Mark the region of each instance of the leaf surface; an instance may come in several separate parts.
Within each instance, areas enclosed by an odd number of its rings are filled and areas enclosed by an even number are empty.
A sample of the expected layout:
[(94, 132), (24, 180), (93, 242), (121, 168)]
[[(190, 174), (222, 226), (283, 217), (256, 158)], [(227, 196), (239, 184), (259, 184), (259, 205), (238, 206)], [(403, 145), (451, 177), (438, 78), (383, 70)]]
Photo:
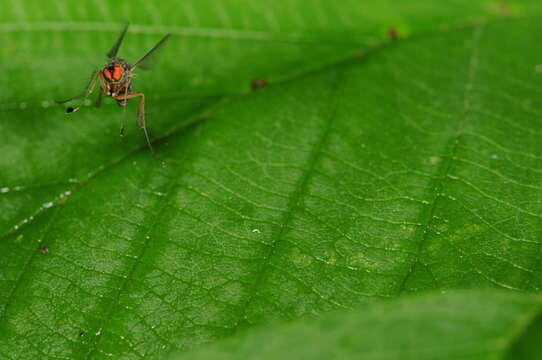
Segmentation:
[[(247, 333), (184, 355), (180, 354), (172, 355), (170, 359), (215, 360), (258, 358), (263, 360), (282, 358), (309, 359), (417, 359), (474, 359), (478, 360), (501, 359), (529, 359), (514, 352), (520, 349), (516, 340), (529, 334), (529, 326), (539, 321), (541, 308), (540, 297), (494, 292), (478, 292), (474, 291), (432, 295), (401, 299), (350, 311), (327, 314), (316, 320), (303, 319), (287, 325), (253, 329)], [(534, 347), (539, 347), (539, 341), (532, 336), (529, 343)]]
[[(398, 6), (393, 2), (344, 3), (346, 11), (324, 1), (292, 1), (285, 7), (240, 1), (221, 6), (214, 2), (187, 2), (178, 18), (176, 5), (165, 1), (160, 7), (143, 2), (56, 2), (53, 7), (31, 2), (11, 2), (0, 17), (2, 35), (1, 78), (2, 116), (0, 120), (0, 252), (0, 354), (8, 358), (156, 358), (171, 350), (183, 350), (238, 333), (248, 326), (357, 306), (420, 291), (494, 287), (520, 291), (538, 291), (541, 286), (541, 161), (537, 65), (542, 57), (538, 42), (538, 2), (513, 2), (506, 8), (510, 16), (500, 16), (496, 2), (453, 1), (441, 6), (424, 1)], [(92, 69), (99, 64), (121, 29), (120, 13), (133, 23), (119, 54), (136, 60), (168, 31), (174, 33), (155, 71), (139, 74), (135, 86), (147, 93), (147, 118), (165, 167), (148, 155), (143, 136), (132, 126), (123, 140), (118, 137), (118, 122), (134, 120), (134, 104), (125, 112), (108, 102), (99, 110), (87, 107), (68, 117), (51, 100), (79, 93)], [(247, 95), (252, 79), (265, 78), (272, 84)], [(399, 28), (400, 40), (391, 42), (382, 40), (391, 26)]]

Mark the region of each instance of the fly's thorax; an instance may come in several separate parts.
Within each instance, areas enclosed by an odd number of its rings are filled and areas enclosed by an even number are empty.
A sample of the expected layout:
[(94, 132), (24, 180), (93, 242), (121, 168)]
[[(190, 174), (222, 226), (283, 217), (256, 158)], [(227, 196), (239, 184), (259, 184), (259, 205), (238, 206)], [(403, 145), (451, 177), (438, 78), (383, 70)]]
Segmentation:
[(131, 85), (127, 80), (126, 82), (118, 83), (108, 83), (106, 89), (106, 95), (113, 97), (116, 97), (124, 95), (130, 92), (131, 90)]
[(123, 98), (123, 95), (126, 95), (132, 91), (131, 83), (128, 82), (127, 84), (122, 84), (122, 87), (118, 84), (114, 84), (113, 91), (114, 95), (109, 95), (116, 99), (119, 106), (123, 107), (127, 105), (128, 99)]

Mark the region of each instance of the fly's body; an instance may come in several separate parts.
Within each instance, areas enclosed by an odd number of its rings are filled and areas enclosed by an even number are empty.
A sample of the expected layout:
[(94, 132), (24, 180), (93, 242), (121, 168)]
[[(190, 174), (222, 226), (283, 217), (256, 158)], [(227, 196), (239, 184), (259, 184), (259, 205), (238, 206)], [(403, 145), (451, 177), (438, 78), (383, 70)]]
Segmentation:
[[(97, 69), (93, 72), (90, 80), (86, 88), (81, 94), (63, 101), (56, 101), (59, 103), (65, 103), (80, 98), (86, 99), (93, 91), (98, 81), (100, 85), (100, 90), (96, 103), (97, 108), (101, 105), (103, 95), (109, 96), (115, 100), (119, 106), (126, 107), (130, 99), (139, 98), (138, 109), (136, 119), (136, 123), (144, 132), (149, 147), (152, 153), (153, 151), (148, 131), (146, 126), (144, 112), (144, 93), (140, 92), (133, 92), (132, 87), (132, 83), (133, 73), (136, 68), (149, 69), (149, 61), (165, 43), (169, 36), (169, 34), (163, 37), (151, 50), (132, 66), (127, 63), (124, 59), (117, 58), (117, 53), (128, 28), (127, 24), (112, 48), (107, 54), (109, 61), (103, 69)], [(74, 107), (68, 107), (66, 112), (71, 113), (77, 111), (81, 105)], [(122, 137), (124, 131), (124, 126), (121, 120), (121, 128), (120, 132)]]
[[(103, 93), (111, 97), (116, 98), (122, 95), (126, 95), (132, 91), (132, 83), (131, 85), (132, 74), (130, 65), (125, 61), (121, 59), (113, 59), (110, 63), (99, 72), (98, 77)], [(126, 106), (127, 102), (123, 99), (116, 99), (118, 104), (121, 106)]]

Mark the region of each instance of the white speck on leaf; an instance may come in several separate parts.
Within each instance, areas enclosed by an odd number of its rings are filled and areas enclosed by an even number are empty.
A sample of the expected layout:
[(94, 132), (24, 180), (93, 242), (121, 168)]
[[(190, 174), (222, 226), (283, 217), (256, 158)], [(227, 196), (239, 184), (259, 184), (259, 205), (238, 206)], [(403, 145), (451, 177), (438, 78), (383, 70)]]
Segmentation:
[(2, 193), (6, 193), (10, 191), (11, 190), (7, 187), (4, 187), (0, 189), (1, 194)]
[(55, 204), (52, 202), (48, 202), (42, 205), (44, 206), (42, 207), (46, 208), (50, 208)]
[(435, 165), (439, 163), (440, 163), (441, 159), (439, 156), (431, 156), (429, 159), (429, 163), (433, 165)]
[(254, 233), (259, 234), (262, 232), (258, 229), (256, 228), (251, 231)]

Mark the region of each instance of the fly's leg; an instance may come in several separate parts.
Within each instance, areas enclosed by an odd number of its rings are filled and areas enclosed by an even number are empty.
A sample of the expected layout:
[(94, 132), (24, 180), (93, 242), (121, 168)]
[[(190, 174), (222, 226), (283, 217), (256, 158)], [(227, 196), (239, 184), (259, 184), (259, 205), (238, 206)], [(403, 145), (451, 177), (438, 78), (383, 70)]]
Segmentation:
[(129, 82), (126, 82), (125, 87), (124, 85), (123, 100), (123, 113), (120, 119), (120, 136), (122, 137), (124, 134), (124, 124), (126, 113), (127, 98), (129, 91)]
[(84, 101), (93, 91), (95, 87), (98, 78), (99, 70), (95, 69), (92, 74), (90, 80), (85, 89), (81, 94), (75, 96), (65, 100), (57, 101), (56, 102), (56, 103), (61, 104), (80, 98), (84, 97), (84, 98), (78, 106), (74, 108), (75, 107), (69, 107), (66, 109), (66, 113), (71, 113), (77, 111), (82, 105)]
[(89, 82), (86, 87), (84, 91), (77, 95), (73, 97), (69, 98), (65, 100), (55, 100), (56, 103), (61, 104), (80, 98), (86, 96), (91, 93), (96, 81), (97, 77), (98, 70), (96, 68), (92, 73)]
[(101, 106), (103, 98), (103, 93), (101, 90), (98, 94), (95, 105), (97, 109), (98, 108)]
[(149, 134), (146, 125), (144, 115), (144, 94), (140, 92), (136, 93), (127, 93), (113, 98), (116, 100), (126, 100), (138, 97), (140, 98), (138, 106), (136, 121), (137, 126), (143, 130), (150, 150), (154, 155), (154, 150), (151, 143)]
[(124, 120), (126, 115), (125, 108), (120, 118), (120, 136), (122, 137), (124, 134)]

